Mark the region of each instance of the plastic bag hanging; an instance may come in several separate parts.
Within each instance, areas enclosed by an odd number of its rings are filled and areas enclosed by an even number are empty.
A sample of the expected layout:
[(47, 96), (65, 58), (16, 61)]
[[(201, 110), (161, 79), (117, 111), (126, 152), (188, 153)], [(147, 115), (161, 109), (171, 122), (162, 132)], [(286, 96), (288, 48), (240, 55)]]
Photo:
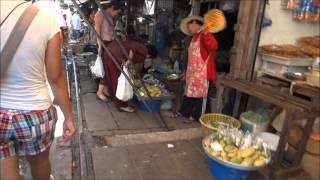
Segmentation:
[[(126, 101), (127, 101), (133, 98), (133, 89), (129, 82), (126, 78), (123, 73), (119, 76), (118, 80), (118, 84), (116, 92), (116, 96), (119, 100)], [(124, 74), (125, 73), (130, 77), (128, 70), (126, 67), (123, 67)], [(132, 81), (131, 78), (130, 80)]]
[(104, 68), (101, 56), (98, 55), (94, 65), (90, 67), (91, 71), (94, 76), (99, 78), (103, 78), (105, 74), (104, 69)]

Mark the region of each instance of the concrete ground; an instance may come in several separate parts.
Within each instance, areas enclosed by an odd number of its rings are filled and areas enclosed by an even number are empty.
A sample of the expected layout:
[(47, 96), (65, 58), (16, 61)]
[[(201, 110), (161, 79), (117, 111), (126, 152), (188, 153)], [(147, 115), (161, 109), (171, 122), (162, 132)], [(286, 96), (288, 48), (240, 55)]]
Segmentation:
[[(202, 137), (204, 136), (199, 123), (184, 124), (182, 118), (174, 119), (170, 118), (171, 112), (167, 111), (162, 111), (158, 114), (142, 112), (138, 110), (134, 113), (129, 113), (119, 112), (113, 105), (111, 101), (107, 103), (99, 101), (96, 97), (96, 84), (87, 73), (86, 62), (79, 63), (80, 87), (80, 98), (82, 121), (78, 122), (80, 126), (78, 136), (71, 142), (67, 142), (61, 141), (63, 116), (60, 110), (56, 133), (57, 139), (54, 143), (51, 150), (52, 172), (56, 180), (72, 179), (93, 180), (144, 179), (162, 179), (166, 180), (185, 179), (214, 179), (210, 173), (207, 157), (202, 149), (201, 142)], [(257, 173), (251, 175), (249, 179), (266, 179)], [(75, 95), (73, 90), (71, 95), (74, 100)], [(137, 103), (133, 100), (130, 104), (134, 105)], [(31, 173), (27, 173), (29, 178)]]
[[(101, 180), (108, 179), (112, 180), (121, 179), (206, 179), (215, 179), (210, 173), (207, 157), (202, 149), (201, 140), (204, 136), (199, 123), (183, 124), (183, 118), (174, 119), (170, 118), (171, 112), (167, 111), (161, 111), (158, 115), (162, 118), (162, 122), (152, 113), (141, 112), (137, 107), (135, 113), (129, 113), (119, 112), (113, 105), (111, 101), (107, 103), (99, 101), (96, 97), (96, 84), (88, 75), (85, 67), (80, 72), (81, 99), (84, 129), (83, 141), (86, 160), (86, 168), (87, 172), (85, 178)], [(267, 179), (258, 172), (250, 174), (248, 179), (252, 180)], [(301, 176), (295, 179), (309, 179)], [(137, 102), (133, 101), (129, 103), (134, 106)]]
[[(157, 118), (154, 113), (141, 112), (137, 107), (135, 113), (128, 113), (120, 112), (113, 106), (112, 102), (105, 103), (100, 101), (96, 98), (96, 84), (88, 75), (85, 67), (80, 72), (81, 99), (84, 129), (83, 142), (86, 164), (85, 168), (87, 172), (84, 177), (100, 180), (107, 179), (113, 180), (118, 179), (213, 179), (210, 173), (207, 157), (202, 149), (201, 142), (203, 134), (199, 123), (183, 124), (183, 118), (170, 118), (171, 112), (167, 111), (161, 111), (159, 115), (164, 123)], [(135, 100), (130, 104), (135, 105)]]

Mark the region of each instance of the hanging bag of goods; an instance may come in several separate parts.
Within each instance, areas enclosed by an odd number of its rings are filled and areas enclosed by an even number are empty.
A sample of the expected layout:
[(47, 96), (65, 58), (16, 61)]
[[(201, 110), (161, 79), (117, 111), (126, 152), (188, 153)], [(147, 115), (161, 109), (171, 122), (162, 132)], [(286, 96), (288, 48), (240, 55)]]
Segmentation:
[[(133, 89), (131, 85), (128, 80), (122, 72), (118, 79), (118, 83), (116, 91), (116, 96), (119, 100), (126, 101), (127, 101), (133, 98)], [(130, 78), (130, 74), (129, 73), (128, 68), (124, 67), (123, 66), (123, 70), (126, 75)], [(129, 80), (132, 81), (132, 79)]]
[(98, 55), (94, 65), (91, 66), (90, 69), (93, 75), (98, 78), (103, 78), (105, 74), (104, 69), (104, 68), (101, 56), (99, 55)]

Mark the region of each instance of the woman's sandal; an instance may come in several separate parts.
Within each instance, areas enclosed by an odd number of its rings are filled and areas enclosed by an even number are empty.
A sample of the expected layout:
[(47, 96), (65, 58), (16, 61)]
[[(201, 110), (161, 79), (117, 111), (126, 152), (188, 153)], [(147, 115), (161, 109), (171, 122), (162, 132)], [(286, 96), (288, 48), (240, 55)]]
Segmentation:
[(177, 113), (173, 113), (171, 116), (170, 114), (170, 118), (177, 118), (182, 116), (179, 112), (175, 112)]
[(186, 124), (189, 124), (195, 122), (195, 119), (192, 117), (187, 118), (189, 119), (184, 120), (185, 125)]
[(123, 107), (119, 108), (119, 110), (124, 112), (131, 113), (135, 112), (134, 108), (133, 108), (129, 106), (125, 107)]
[(97, 99), (98, 99), (104, 102), (108, 102), (108, 98), (104, 95), (98, 95), (97, 93)]

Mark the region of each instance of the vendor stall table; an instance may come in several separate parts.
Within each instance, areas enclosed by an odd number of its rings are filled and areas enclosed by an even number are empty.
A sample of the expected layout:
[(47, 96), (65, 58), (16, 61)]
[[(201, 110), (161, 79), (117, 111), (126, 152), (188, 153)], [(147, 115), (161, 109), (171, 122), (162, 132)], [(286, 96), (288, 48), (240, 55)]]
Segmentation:
[(295, 80), (291, 80), (284, 77), (281, 78), (268, 75), (263, 75), (265, 76), (257, 77), (256, 82), (265, 87), (268, 88), (276, 89), (288, 94), (294, 95), (296, 94), (301, 95), (308, 98), (315, 103), (318, 103), (320, 99), (320, 88), (318, 87), (312, 86), (308, 84), (304, 81)]
[[(319, 116), (320, 108), (311, 102), (295, 97), (289, 95), (289, 94), (267, 88), (255, 83), (243, 80), (235, 79), (222, 78), (217, 82), (218, 87), (217, 98), (216, 112), (221, 112), (222, 106), (222, 100), (225, 89), (228, 88), (235, 89), (235, 90), (260, 99), (273, 105), (277, 106), (286, 110), (286, 116), (284, 124), (282, 129), (278, 147), (275, 155), (272, 162), (270, 172), (267, 176), (271, 179), (275, 179), (283, 177), (290, 176), (302, 170), (300, 163), (303, 155), (305, 151), (306, 144), (314, 123), (316, 117)], [(300, 120), (303, 119), (308, 119), (307, 123), (304, 129), (304, 132), (297, 147), (299, 147), (297, 152), (293, 163), (291, 167), (283, 170), (279, 170), (281, 162), (283, 158), (286, 144), (288, 140), (288, 135), (291, 128), (292, 122), (295, 120)]]

